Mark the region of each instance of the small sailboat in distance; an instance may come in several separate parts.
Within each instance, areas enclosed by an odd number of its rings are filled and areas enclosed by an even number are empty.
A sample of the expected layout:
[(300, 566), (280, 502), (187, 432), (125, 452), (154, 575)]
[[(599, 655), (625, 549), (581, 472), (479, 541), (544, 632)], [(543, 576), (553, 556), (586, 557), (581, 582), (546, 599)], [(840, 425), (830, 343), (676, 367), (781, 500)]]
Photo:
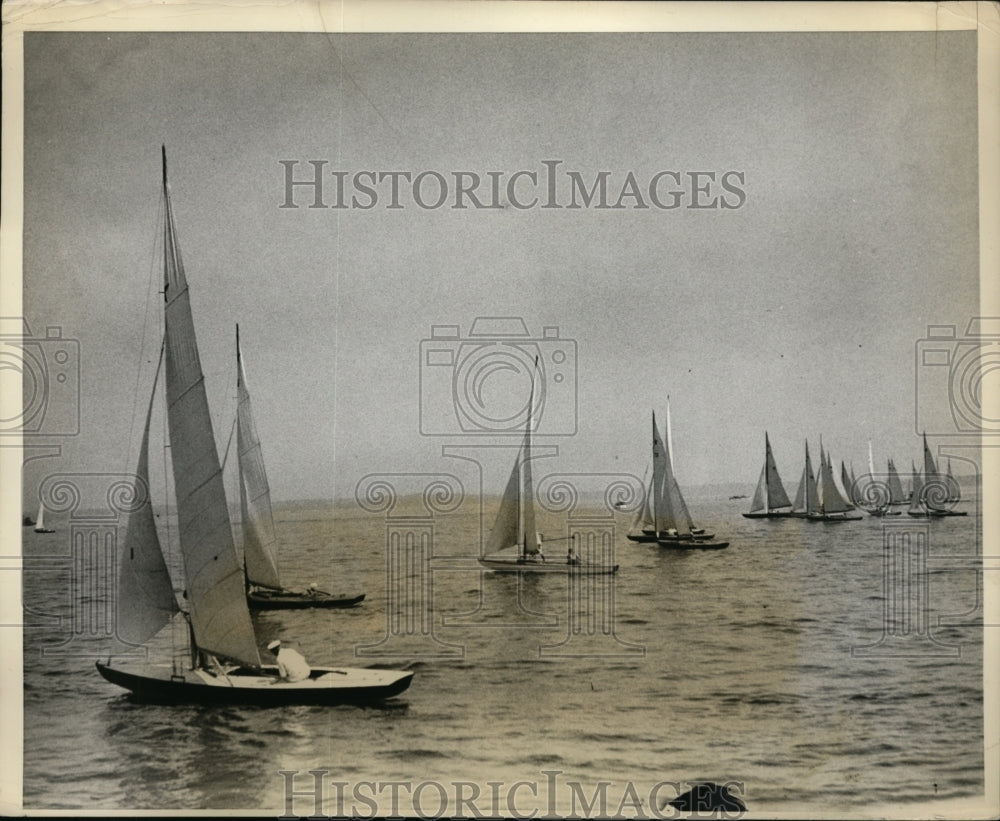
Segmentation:
[(535, 378), (538, 372), (536, 359), (527, 408), (527, 417), (524, 436), (503, 494), (499, 508), (483, 555), (478, 558), (479, 564), (495, 573), (513, 573), (595, 575), (614, 574), (619, 565), (585, 561), (577, 555), (574, 544), (570, 549), (566, 560), (549, 560), (544, 555), (542, 534), (536, 531), (531, 460), (531, 433), (533, 421)]
[(915, 517), (930, 518), (940, 518), (966, 515), (966, 511), (960, 511), (941, 506), (950, 503), (950, 485), (939, 474), (924, 433), (923, 438), (924, 473), (922, 478), (914, 467), (913, 490), (908, 515)]
[(889, 504), (892, 506), (904, 505), (907, 501), (907, 496), (903, 489), (901, 481), (896, 467), (892, 458), (889, 458), (887, 463), (888, 479), (888, 483), (890, 495), (890, 500)]
[(253, 414), (240, 345), (238, 324), (236, 330), (237, 380), (238, 405), (236, 423), (239, 486), (244, 575), (248, 603), (251, 609), (345, 608), (360, 605), (366, 594), (334, 594), (318, 589), (313, 585), (302, 591), (288, 589), (282, 586), (278, 565), (278, 548), (268, 484), (261, 447)]
[[(893, 475), (889, 474), (885, 487), (886, 491), (884, 501), (881, 497), (881, 488), (873, 487), (868, 494), (868, 500), (872, 506), (867, 508), (868, 513), (875, 517), (895, 516), (901, 515), (901, 511), (895, 511), (891, 509), (893, 493), (891, 481)], [(869, 481), (875, 485), (882, 485), (876, 478), (875, 473), (872, 444), (869, 440), (868, 447), (869, 473)], [(890, 468), (892, 463), (889, 459)], [(896, 481), (898, 485), (898, 475)]]
[[(164, 384), (177, 521), (176, 533), (183, 561), (184, 595), (190, 643), (188, 661), (175, 655), (169, 663), (123, 660), (96, 662), (97, 671), (106, 680), (133, 693), (140, 700), (173, 703), (210, 703), (262, 705), (368, 703), (390, 698), (408, 688), (414, 672), (407, 670), (313, 667), (304, 679), (281, 678), (278, 665), (262, 665), (256, 633), (247, 604), (240, 561), (236, 551), (196, 339), (188, 286), (177, 242), (163, 153), (164, 341), (160, 357), (166, 361)], [(135, 499), (145, 501), (129, 517), (119, 556), (117, 639), (130, 648), (143, 643), (171, 623), (178, 608), (148, 496), (148, 453), (150, 423), (159, 367), (151, 391), (136, 473)]]
[[(695, 526), (674, 474), (669, 435), (665, 446), (660, 439), (654, 416), (652, 420), (653, 428), (653, 480), (654, 518), (657, 536), (657, 544), (661, 547), (676, 549), (722, 549), (728, 547), (729, 543), (715, 540), (713, 534)], [(669, 433), (669, 397), (667, 416)]]
[(808, 441), (805, 441), (805, 459), (804, 466), (791, 512), (787, 515), (797, 518), (806, 518), (817, 511), (819, 507), (817, 492), (816, 479), (812, 469)]
[(779, 476), (767, 433), (765, 431), (765, 459), (749, 512), (741, 514), (746, 518), (788, 518), (792, 506)]
[(652, 499), (653, 487), (652, 483), (647, 485), (646, 481), (649, 471), (649, 466), (647, 465), (642, 482), (642, 486), (645, 490), (642, 503), (637, 509), (634, 517), (626, 534), (628, 540), (641, 543), (650, 543), (656, 541), (656, 533), (652, 510)]
[(806, 517), (811, 521), (838, 522), (860, 520), (862, 516), (849, 514), (855, 508), (844, 497), (844, 492), (837, 487), (829, 455), (823, 448), (821, 443), (821, 462), (816, 484), (817, 508)]
[(34, 532), (39, 533), (53, 533), (56, 531), (45, 526), (44, 519), (45, 508), (44, 507), (44, 503), (40, 502), (38, 512), (34, 526)]

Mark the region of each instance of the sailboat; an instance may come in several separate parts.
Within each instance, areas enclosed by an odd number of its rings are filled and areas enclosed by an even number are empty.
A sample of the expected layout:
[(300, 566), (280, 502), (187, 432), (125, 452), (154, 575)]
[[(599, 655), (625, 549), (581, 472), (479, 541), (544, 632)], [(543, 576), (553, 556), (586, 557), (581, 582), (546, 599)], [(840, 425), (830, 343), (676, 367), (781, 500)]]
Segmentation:
[[(893, 474), (890, 472), (887, 483), (888, 493), (883, 503), (868, 509), (868, 513), (875, 517), (896, 516), (901, 515), (901, 511), (895, 511), (891, 509), (894, 490), (892, 486), (892, 480)], [(871, 441), (869, 441), (868, 446), (869, 474), (869, 482), (876, 483), (874, 461)], [(880, 493), (870, 493), (871, 499), (873, 503), (879, 500)], [(892, 468), (891, 458), (888, 463), (890, 468)], [(902, 490), (900, 486), (898, 494), (902, 495)], [(898, 476), (896, 476), (896, 483), (899, 483)]]
[(654, 508), (653, 513), (658, 545), (662, 547), (688, 549), (722, 549), (728, 547), (729, 542), (715, 541), (713, 534), (695, 526), (682, 494), (673, 469), (670, 429), (670, 414), (668, 397), (667, 414), (667, 427), (668, 435), (666, 447), (661, 442), (655, 420), (655, 412), (652, 417), (653, 437), (653, 492)]
[(238, 324), (236, 338), (238, 405), (236, 423), (243, 563), (247, 600), (251, 609), (347, 608), (360, 604), (365, 598), (364, 594), (333, 594), (311, 586), (303, 591), (288, 589), (282, 586), (278, 567), (276, 538), (268, 483), (263, 460), (261, 444), (257, 434), (240, 346)]
[(805, 461), (803, 470), (797, 490), (796, 496), (789, 516), (797, 518), (807, 518), (818, 510), (819, 506), (816, 481), (812, 468), (807, 440), (805, 446)]
[[(183, 563), (190, 645), (189, 662), (176, 657), (169, 663), (118, 661), (95, 662), (97, 670), (104, 679), (133, 693), (138, 699), (166, 702), (213, 702), (269, 705), (362, 703), (381, 701), (407, 689), (414, 673), (408, 670), (313, 667), (307, 679), (293, 682), (280, 678), (277, 665), (262, 665), (257, 639), (245, 595), (242, 569), (236, 552), (197, 345), (187, 283), (176, 238), (168, 185), (165, 149), (163, 159), (165, 334), (160, 358), (166, 363), (164, 384), (177, 515), (177, 531)], [(129, 517), (119, 555), (118, 638), (131, 645), (143, 644), (170, 623), (178, 608), (147, 492), (149, 431), (159, 366), (150, 397), (136, 472), (136, 499), (146, 499)]]
[(638, 508), (629, 528), (626, 534), (626, 538), (631, 541), (641, 543), (650, 543), (656, 541), (656, 532), (652, 510), (653, 484), (646, 485), (649, 468), (648, 464), (642, 482), (645, 492), (642, 505)]
[(768, 435), (765, 431), (765, 459), (749, 512), (741, 514), (746, 518), (785, 518), (789, 516), (791, 504), (780, 478), (769, 441)]
[(486, 553), (477, 559), (482, 566), (496, 573), (535, 573), (589, 575), (603, 575), (617, 573), (618, 565), (585, 562), (572, 551), (575, 561), (554, 559), (550, 561), (543, 554), (543, 534), (536, 532), (531, 461), (531, 430), (533, 422), (534, 396), (534, 376), (533, 372), (524, 436), (507, 483), (486, 547)]
[(44, 504), (40, 501), (39, 509), (34, 526), (34, 532), (39, 533), (51, 533), (55, 532), (54, 529), (46, 528), (44, 521)]
[(812, 521), (832, 521), (837, 522), (863, 519), (861, 515), (850, 515), (849, 511), (856, 509), (846, 499), (843, 490), (838, 487), (834, 476), (831, 459), (821, 446), (821, 461), (819, 474), (816, 481), (817, 508), (810, 513), (807, 518)]
[(965, 511), (958, 511), (953, 509), (937, 507), (934, 503), (944, 504), (950, 501), (950, 486), (939, 474), (924, 433), (923, 437), (924, 473), (922, 480), (914, 466), (914, 485), (908, 514), (914, 517), (935, 518), (967, 515)]
[(960, 486), (953, 476), (949, 457), (947, 465), (945, 480), (947, 484), (948, 492), (948, 502), (954, 503), (961, 500)]
[(907, 496), (903, 489), (901, 481), (893, 460), (890, 457), (887, 464), (888, 482), (890, 497), (889, 505), (896, 506), (906, 504), (907, 500)]

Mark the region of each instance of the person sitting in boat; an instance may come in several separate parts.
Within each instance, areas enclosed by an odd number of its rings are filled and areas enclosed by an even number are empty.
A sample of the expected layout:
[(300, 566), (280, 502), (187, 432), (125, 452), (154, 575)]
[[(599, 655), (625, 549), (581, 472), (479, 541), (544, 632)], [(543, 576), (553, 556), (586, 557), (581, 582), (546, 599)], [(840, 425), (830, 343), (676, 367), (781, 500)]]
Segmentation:
[(568, 549), (567, 558), (567, 564), (572, 565), (576, 565), (580, 563), (580, 559), (576, 552), (575, 546), (571, 545)]
[(311, 582), (308, 586), (306, 592), (308, 596), (315, 597), (319, 595), (318, 585), (315, 582)]
[(304, 657), (294, 649), (282, 647), (280, 640), (274, 640), (267, 645), (267, 649), (276, 657), (281, 681), (298, 682), (309, 678), (311, 670)]

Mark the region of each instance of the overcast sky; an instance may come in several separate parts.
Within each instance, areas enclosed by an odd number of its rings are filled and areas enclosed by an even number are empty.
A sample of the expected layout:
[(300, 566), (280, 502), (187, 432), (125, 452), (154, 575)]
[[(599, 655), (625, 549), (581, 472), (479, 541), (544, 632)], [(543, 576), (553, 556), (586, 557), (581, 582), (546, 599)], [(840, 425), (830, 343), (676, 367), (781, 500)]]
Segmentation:
[[(453, 470), (440, 448), (462, 440), (449, 380), (474, 349), (451, 340), (455, 364), (429, 366), (420, 346), (435, 325), (456, 325), (465, 339), (475, 317), (521, 316), (532, 339), (559, 331), (536, 345), (548, 369), (542, 424), (551, 424), (560, 453), (546, 470), (642, 473), (649, 458), (649, 413), (671, 404), (676, 468), (682, 485), (757, 481), (766, 429), (791, 491), (801, 469), (804, 439), (863, 470), (870, 439), (880, 465), (890, 455), (903, 467), (921, 454), (914, 419), (916, 389), (928, 419), (941, 421), (948, 397), (940, 372), (915, 374), (915, 347), (931, 323), (964, 326), (978, 311), (976, 33), (936, 33), (324, 35), (320, 34), (30, 33), (25, 36), (24, 312), (36, 337), (55, 324), (81, 344), (81, 433), (64, 441), (62, 458), (38, 460), (25, 473), (28, 508), (41, 478), (52, 471), (131, 471), (159, 342), (158, 220), (161, 142), (167, 145), (173, 203), (217, 436), (223, 449), (235, 411), (234, 325), (238, 323), (272, 490), (279, 500), (349, 495), (365, 473)], [(420, 208), (403, 184), (400, 209), (387, 208), (386, 183), (374, 208), (306, 208), (313, 196), (301, 189), (286, 209), (283, 160), (294, 160), (297, 179), (311, 175), (309, 160), (325, 160), (326, 204), (334, 202), (332, 171), (436, 171), (454, 188), (454, 172), (501, 172), (500, 208)], [(544, 176), (546, 160), (560, 160), (559, 195), (566, 204), (570, 170), (589, 183), (606, 170), (611, 205), (631, 171), (644, 198), (657, 172), (676, 171), (687, 191), (678, 209), (642, 208), (541, 208), (548, 191), (522, 175), (514, 196), (540, 203), (520, 210), (507, 198), (506, 183), (519, 170)], [(526, 385), (519, 373), (486, 371), (483, 400), (501, 406)], [(707, 200), (721, 194), (736, 208), (692, 208), (689, 171), (717, 174)], [(556, 352), (570, 357), (556, 384)], [(743, 197), (718, 187), (728, 170), (731, 182)]]

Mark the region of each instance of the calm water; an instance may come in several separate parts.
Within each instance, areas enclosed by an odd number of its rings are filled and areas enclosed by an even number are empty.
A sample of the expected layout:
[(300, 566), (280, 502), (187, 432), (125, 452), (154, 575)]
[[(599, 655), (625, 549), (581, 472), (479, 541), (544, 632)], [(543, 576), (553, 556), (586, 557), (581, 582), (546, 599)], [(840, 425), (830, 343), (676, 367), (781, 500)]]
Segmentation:
[[(974, 501), (961, 503), (969, 516), (925, 523), (902, 515), (886, 525), (929, 535), (926, 569), (888, 575), (891, 604), (901, 603), (900, 580), (930, 609), (929, 635), (909, 616), (897, 622), (910, 636), (884, 635), (883, 520), (872, 519), (833, 525), (792, 520), (750, 521), (739, 516), (750, 500), (689, 493), (688, 503), (701, 523), (732, 543), (727, 551), (677, 552), (626, 542), (627, 515), (613, 517), (619, 574), (576, 585), (563, 578), (481, 576), (473, 564), (480, 526), (475, 500), (434, 519), (433, 560), (408, 567), (409, 584), (387, 586), (386, 535), (413, 525), (357, 508), (301, 503), (276, 507), (285, 583), (368, 593), (364, 606), (350, 611), (266, 613), (256, 617), (260, 646), (275, 636), (294, 641), (313, 664), (411, 666), (417, 671), (410, 689), (385, 708), (282, 708), (167, 707), (137, 704), (95, 672), (92, 657), (104, 645), (91, 631), (106, 618), (100, 608), (79, 615), (69, 556), (69, 523), (54, 517), (55, 535), (25, 534), (25, 600), (30, 606), (24, 638), (24, 805), (36, 809), (252, 809), (281, 812), (285, 792), (281, 770), (297, 770), (296, 790), (311, 786), (307, 770), (328, 769), (327, 779), (348, 783), (343, 811), (371, 815), (371, 805), (350, 800), (362, 782), (439, 781), (453, 803), (458, 781), (473, 782), (482, 793), (475, 805), (484, 813), (573, 811), (573, 781), (588, 799), (607, 781), (607, 814), (615, 813), (630, 784), (644, 805), (657, 781), (739, 781), (751, 812), (805, 804), (811, 812), (860, 812), (872, 805), (975, 797), (983, 792), (982, 632), (974, 560), (980, 527)], [(160, 635), (156, 652), (168, 657), (173, 643), (183, 646), (183, 630)], [(439, 791), (423, 788), (419, 807), (429, 816), (440, 808)], [(538, 524), (548, 534), (565, 533), (567, 521), (551, 513)], [(105, 596), (97, 583), (80, 601), (100, 606)], [(527, 786), (508, 794), (517, 781), (538, 782), (537, 798)], [(390, 813), (389, 788), (383, 789), (378, 812)], [(402, 512), (418, 516), (425, 510), (416, 500)], [(311, 814), (312, 802), (298, 800), (296, 813)], [(324, 812), (338, 812), (330, 786)]]

